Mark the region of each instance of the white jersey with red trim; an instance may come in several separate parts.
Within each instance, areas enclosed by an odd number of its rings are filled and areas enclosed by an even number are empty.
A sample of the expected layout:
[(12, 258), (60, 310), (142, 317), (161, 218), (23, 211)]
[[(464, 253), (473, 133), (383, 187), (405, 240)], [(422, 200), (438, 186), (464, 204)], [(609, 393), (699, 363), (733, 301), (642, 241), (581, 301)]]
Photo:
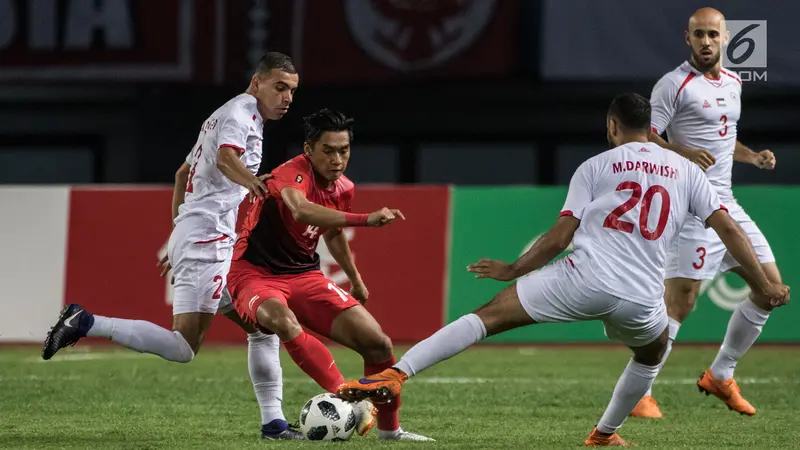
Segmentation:
[(571, 180), (568, 193), (561, 215), (571, 215), (581, 221), (573, 240), (574, 252), (566, 256), (588, 286), (629, 301), (649, 306), (663, 302), (664, 272), (668, 247), (679, 232), (690, 212), (704, 222), (713, 212), (723, 207), (718, 196), (699, 167), (676, 153), (652, 143), (628, 143), (598, 155), (584, 162), (576, 171)]
[(176, 225), (189, 216), (202, 216), (207, 223), (209, 238), (225, 235), (234, 238), (239, 204), (247, 194), (247, 189), (233, 182), (221, 173), (217, 166), (218, 148), (229, 147), (237, 150), (244, 164), (254, 175), (258, 171), (262, 158), (263, 119), (258, 111), (256, 98), (248, 94), (240, 94), (221, 106), (204, 122), (195, 145), (185, 161), (191, 167), (184, 201), (175, 220)]
[(720, 197), (726, 202), (733, 199), (731, 184), (734, 148), (737, 138), (737, 124), (741, 114), (741, 101), (742, 83), (737, 75), (725, 69), (721, 70), (720, 78), (715, 80), (707, 78), (688, 63), (684, 62), (674, 70), (666, 74), (656, 83), (651, 94), (652, 124), (653, 131), (659, 134), (666, 130), (668, 141), (692, 149), (705, 149), (714, 156), (716, 163), (706, 171), (706, 175)]

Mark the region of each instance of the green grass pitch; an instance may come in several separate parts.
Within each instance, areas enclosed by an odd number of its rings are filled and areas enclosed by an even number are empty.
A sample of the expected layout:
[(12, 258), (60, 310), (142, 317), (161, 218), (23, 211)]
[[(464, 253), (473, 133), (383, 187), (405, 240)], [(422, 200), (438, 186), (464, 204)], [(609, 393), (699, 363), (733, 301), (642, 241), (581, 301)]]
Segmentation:
[[(237, 449), (339, 447), (353, 448), (439, 448), (464, 449), (579, 448), (605, 408), (616, 381), (630, 355), (623, 348), (476, 347), (406, 382), (400, 419), (405, 429), (438, 439), (435, 443), (378, 442), (373, 431), (368, 437), (354, 436), (349, 442), (327, 444), (308, 442), (263, 442), (258, 439), (260, 417), (247, 372), (245, 347), (205, 348), (194, 362), (184, 365), (165, 362), (156, 357), (110, 347), (91, 349), (78, 347), (60, 352), (52, 361), (41, 361), (37, 348), (0, 348), (0, 448), (29, 449)], [(756, 417), (745, 417), (731, 412), (718, 399), (700, 394), (694, 384), (698, 376), (712, 361), (716, 349), (676, 346), (654, 389), (666, 418), (656, 421), (628, 419), (619, 434), (645, 448), (800, 448), (800, 348), (755, 347), (739, 366), (736, 374), (744, 394), (758, 409)], [(321, 391), (282, 353), (285, 382), (284, 409), (289, 421), (296, 421), (303, 402)], [(333, 348), (338, 364), (346, 377), (360, 377), (362, 366), (359, 356), (349, 350)]]

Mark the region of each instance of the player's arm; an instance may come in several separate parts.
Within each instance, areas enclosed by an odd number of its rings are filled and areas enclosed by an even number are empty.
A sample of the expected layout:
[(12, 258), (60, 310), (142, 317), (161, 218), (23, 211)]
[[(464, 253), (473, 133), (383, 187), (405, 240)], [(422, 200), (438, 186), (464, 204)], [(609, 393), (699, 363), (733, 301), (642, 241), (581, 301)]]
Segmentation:
[(776, 159), (773, 153), (769, 150), (764, 150), (757, 152), (752, 150), (739, 141), (737, 140), (735, 145), (734, 154), (734, 161), (752, 164), (759, 168), (773, 170), (776, 164)]
[(233, 182), (247, 188), (252, 196), (262, 199), (268, 191), (262, 177), (258, 177), (249, 171), (240, 158), (240, 149), (225, 145), (219, 148), (217, 156), (217, 161), (216, 165), (222, 174)]
[(291, 212), (295, 221), (302, 223), (327, 229), (354, 226), (382, 226), (390, 223), (397, 218), (405, 219), (401, 212), (396, 209), (383, 208), (372, 213), (364, 214), (347, 213), (315, 204), (309, 201), (301, 190), (285, 186), (280, 192), (281, 197)]
[(573, 238), (574, 234), (578, 228), (580, 221), (573, 216), (565, 215), (559, 218), (550, 230), (537, 240), (531, 248), (514, 263), (511, 267), (513, 278), (517, 278), (528, 273), (539, 269), (544, 266), (568, 247)]
[(740, 227), (730, 216), (706, 178), (696, 172), (689, 174), (692, 180), (689, 201), (690, 212), (703, 220), (709, 227), (713, 228), (731, 254), (741, 266), (752, 278), (761, 292), (769, 297), (771, 302), (775, 307), (788, 301), (788, 287), (770, 282), (760, 263), (749, 239)]
[(584, 209), (593, 199), (592, 191), (593, 181), (593, 165), (599, 160), (591, 159), (580, 165), (571, 180), (566, 200), (562, 211), (553, 227), (535, 242), (532, 247), (513, 264), (509, 264), (499, 261), (483, 259), (466, 267), (468, 271), (476, 274), (476, 278), (490, 278), (502, 281), (509, 281), (519, 277), (544, 266), (568, 247), (579, 225)]
[(360, 303), (365, 304), (368, 299), (369, 293), (354, 262), (348, 241), (342, 229), (338, 228), (331, 228), (323, 234), (327, 247), (331, 255), (346, 274), (351, 284), (351, 293)]
[(172, 215), (173, 221), (178, 215), (180, 206), (184, 203), (185, 197), (185, 193), (191, 168), (187, 162), (183, 162), (175, 174), (175, 184), (173, 189), (172, 208)]
[(236, 104), (219, 119), (218, 144), (216, 166), (224, 176), (233, 182), (246, 188), (250, 191), (251, 200), (254, 196), (262, 200), (267, 192), (267, 188), (263, 181), (263, 177), (258, 177), (249, 171), (240, 158), (246, 152), (247, 139), (252, 123), (252, 118), (253, 111), (249, 111), (247, 106), (243, 104)]
[(714, 229), (731, 254), (741, 266), (752, 278), (761, 292), (770, 298), (770, 303), (774, 306), (779, 306), (788, 302), (789, 291), (787, 286), (770, 282), (763, 270), (756, 253), (748, 237), (739, 226), (729, 215), (726, 210), (720, 209), (709, 216), (706, 223)]
[(668, 75), (660, 79), (654, 87), (650, 97), (651, 111), (651, 132), (649, 137), (650, 141), (662, 147), (675, 152), (698, 165), (704, 170), (714, 164), (715, 160), (711, 153), (704, 149), (690, 149), (674, 143), (669, 143), (660, 136), (672, 121), (677, 111), (677, 102), (680, 88)]
[(325, 240), (328, 249), (335, 260), (345, 273), (352, 284), (361, 283), (361, 277), (354, 262), (349, 244), (343, 231), (339, 228), (332, 228), (325, 232), (323, 236)]

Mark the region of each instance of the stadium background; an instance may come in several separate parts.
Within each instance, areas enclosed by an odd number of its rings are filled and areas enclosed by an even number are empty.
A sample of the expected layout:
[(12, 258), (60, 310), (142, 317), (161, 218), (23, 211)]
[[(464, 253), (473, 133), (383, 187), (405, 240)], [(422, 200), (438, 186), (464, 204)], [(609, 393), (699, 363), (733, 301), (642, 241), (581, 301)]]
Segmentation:
[[(560, 208), (573, 170), (587, 157), (605, 149), (605, 110), (613, 96), (626, 90), (648, 95), (658, 77), (677, 66), (689, 53), (682, 39), (688, 14), (701, 6), (719, 6), (730, 20), (767, 20), (769, 42), (754, 42), (755, 49), (769, 52), (767, 67), (735, 68), (746, 71), (739, 139), (753, 149), (772, 148), (779, 162), (774, 172), (762, 171), (737, 163), (734, 168), (735, 195), (769, 238), (787, 285), (800, 283), (800, 242), (793, 238), (800, 200), (797, 124), (800, 120), (800, 43), (793, 37), (800, 4), (780, 1), (671, 1), (656, 14), (647, 2), (575, 0), (498, 0), (429, 2), (431, 10), (409, 8), (401, 1), (339, 0), (190, 0), (150, 1), (0, 0), (0, 230), (4, 258), (0, 258), (1, 306), (14, 314), (0, 314), (0, 342), (41, 342), (63, 303), (77, 301), (102, 314), (145, 319), (169, 326), (171, 289), (154, 268), (170, 232), (169, 207), (173, 175), (194, 142), (199, 125), (218, 105), (245, 89), (252, 63), (268, 49), (291, 54), (300, 72), (300, 88), (287, 118), (266, 126), (264, 172), (297, 153), (302, 143), (301, 117), (323, 107), (339, 109), (357, 118), (354, 148), (348, 175), (359, 185), (355, 209), (366, 211), (383, 205), (402, 208), (409, 220), (387, 229), (349, 229), (356, 260), (372, 293), (369, 307), (395, 342), (413, 343), (490, 298), (503, 284), (472, 279), (463, 268), (481, 256), (513, 260), (550, 226)], [(696, 308), (681, 331), (678, 342), (719, 342), (731, 311), (748, 291), (736, 277), (722, 277), (705, 284)], [(605, 342), (600, 323), (545, 326), (512, 332), (494, 340), (510, 342)], [(799, 342), (800, 309), (792, 303), (771, 317), (760, 342)], [(209, 341), (243, 343), (243, 334), (223, 320), (214, 323)], [(349, 286), (323, 247), (324, 270), (337, 282)]]

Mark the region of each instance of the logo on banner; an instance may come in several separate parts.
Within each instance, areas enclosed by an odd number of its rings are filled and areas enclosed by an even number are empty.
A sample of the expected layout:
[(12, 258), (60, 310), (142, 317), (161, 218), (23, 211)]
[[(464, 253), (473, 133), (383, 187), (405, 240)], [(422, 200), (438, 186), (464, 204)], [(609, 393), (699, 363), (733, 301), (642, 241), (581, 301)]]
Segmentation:
[[(350, 282), (346, 274), (338, 264), (328, 249), (324, 239), (320, 239), (317, 249), (320, 259), (320, 268), (325, 276), (339, 286), (344, 286)], [(354, 237), (356, 231), (352, 228), (344, 228), (343, 232), (347, 241), (350, 242)], [(355, 255), (353, 255), (353, 259), (355, 260)]]
[(345, 0), (345, 14), (349, 28), (356, 41), (371, 57), (396, 70), (407, 71), (426, 69), (440, 65), (466, 50), (482, 35), (493, 16), (496, 6), (496, 0)]
[(722, 66), (736, 72), (743, 82), (754, 81), (767, 81), (767, 20), (728, 20), (726, 23), (730, 38), (722, 56)]

